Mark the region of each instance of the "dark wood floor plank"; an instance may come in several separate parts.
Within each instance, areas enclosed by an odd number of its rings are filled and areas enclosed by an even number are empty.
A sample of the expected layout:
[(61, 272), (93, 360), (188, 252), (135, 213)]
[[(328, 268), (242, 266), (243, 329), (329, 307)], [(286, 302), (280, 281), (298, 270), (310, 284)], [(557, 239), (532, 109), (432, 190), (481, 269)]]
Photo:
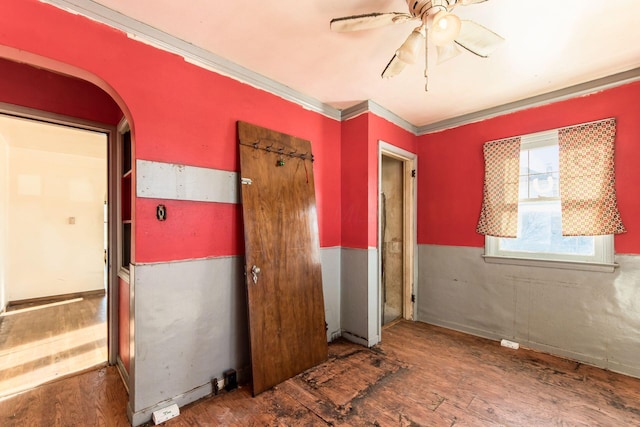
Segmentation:
[[(395, 426), (633, 426), (640, 426), (640, 380), (527, 349), (513, 350), (500, 347), (499, 343), (424, 324), (403, 321), (383, 331), (383, 342), (370, 350), (340, 339), (329, 346), (329, 360), (252, 399), (249, 386), (201, 400), (181, 409), (181, 416), (167, 422), (166, 426)], [(0, 402), (0, 426), (44, 425), (51, 426), (96, 425), (113, 426), (126, 425), (126, 393), (114, 367), (104, 369), (50, 384)]]

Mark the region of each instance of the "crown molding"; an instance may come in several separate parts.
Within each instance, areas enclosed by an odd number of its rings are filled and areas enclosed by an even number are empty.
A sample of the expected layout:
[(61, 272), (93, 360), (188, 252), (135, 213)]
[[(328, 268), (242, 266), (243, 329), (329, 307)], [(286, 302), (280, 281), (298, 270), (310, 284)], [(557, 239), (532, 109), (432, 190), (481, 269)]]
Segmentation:
[(414, 125), (388, 110), (371, 100), (367, 100), (342, 110), (341, 119), (344, 121), (358, 116), (366, 112), (370, 112), (378, 116), (415, 135), (418, 135), (418, 128)]
[(351, 119), (369, 111), (369, 101), (363, 101), (359, 103), (347, 108), (341, 110), (341, 118), (343, 121)]
[(526, 109), (561, 101), (576, 97), (590, 94), (640, 80), (640, 68), (635, 68), (630, 70), (561, 89), (510, 103), (505, 104), (476, 112), (452, 118), (418, 127), (416, 132), (418, 136), (464, 125)]
[(339, 121), (344, 121), (370, 111), (414, 135), (419, 136), (475, 122), (514, 112), (596, 92), (640, 80), (640, 67), (555, 91), (421, 126), (414, 125), (371, 100), (364, 101), (346, 109), (340, 110), (217, 55), (90, 0), (40, 0), (72, 13), (81, 15), (122, 31), (132, 38), (160, 49), (182, 56), (187, 62), (213, 71), (272, 94), (299, 105), (306, 109)]
[(132, 38), (151, 45), (155, 47), (181, 56), (188, 62), (200, 67), (209, 69), (238, 81), (268, 92), (299, 105), (308, 110), (319, 113), (335, 120), (341, 120), (341, 111), (314, 98), (301, 93), (289, 87), (239, 65), (222, 57), (118, 12), (91, 0), (40, 0), (72, 13), (78, 14), (122, 31)]

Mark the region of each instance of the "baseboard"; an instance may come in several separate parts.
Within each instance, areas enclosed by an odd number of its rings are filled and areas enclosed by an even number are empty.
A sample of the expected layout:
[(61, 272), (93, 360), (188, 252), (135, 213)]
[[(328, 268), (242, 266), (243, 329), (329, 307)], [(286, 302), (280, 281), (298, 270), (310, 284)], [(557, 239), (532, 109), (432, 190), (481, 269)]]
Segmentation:
[(369, 347), (369, 343), (367, 339), (351, 333), (343, 330), (341, 336), (351, 342), (367, 347)]
[(176, 404), (180, 407), (184, 407), (183, 406), (208, 396), (212, 394), (212, 386), (210, 382), (208, 383), (190, 390), (190, 391), (152, 406), (133, 413), (130, 403), (127, 406), (127, 414), (133, 427), (149, 422), (154, 411), (164, 408), (173, 404)]
[(513, 339), (513, 337), (508, 337), (488, 331), (476, 328), (453, 322), (445, 321), (434, 318), (421, 316), (421, 318), (417, 321), (428, 324), (452, 330), (464, 333), (478, 337), (488, 339), (494, 341), (499, 341), (503, 338)]
[(116, 367), (121, 378), (124, 384), (126, 390), (129, 395), (129, 375), (119, 355), (116, 358)]
[(342, 337), (343, 330), (338, 330), (336, 331), (335, 331), (330, 334), (330, 338), (328, 341), (328, 342), (332, 342)]
[(20, 305), (31, 304), (44, 304), (62, 301), (70, 299), (79, 298), (87, 298), (92, 297), (103, 296), (107, 293), (104, 289), (95, 290), (89, 291), (72, 293), (56, 295), (41, 297), (18, 300), (10, 301), (7, 303), (6, 308), (10, 308), (14, 306)]
[(491, 332), (455, 323), (429, 318), (419, 320), (420, 322), (444, 328), (495, 341), (499, 341), (503, 338), (514, 340), (519, 343), (521, 347), (585, 364), (636, 378), (640, 378), (640, 368), (635, 367), (622, 364), (612, 361), (595, 357), (585, 354), (559, 348), (531, 341), (505, 336)]

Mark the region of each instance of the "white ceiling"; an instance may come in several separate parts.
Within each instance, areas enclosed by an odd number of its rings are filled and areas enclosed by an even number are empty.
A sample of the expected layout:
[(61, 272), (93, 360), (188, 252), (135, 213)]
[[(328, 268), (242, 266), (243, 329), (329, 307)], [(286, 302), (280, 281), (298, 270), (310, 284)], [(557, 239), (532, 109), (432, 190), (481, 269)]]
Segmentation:
[(466, 52), (444, 64), (431, 66), (429, 92), (424, 91), (423, 64), (414, 64), (392, 79), (381, 79), (380, 74), (396, 50), (417, 24), (413, 22), (354, 33), (332, 33), (329, 28), (331, 18), (372, 12), (407, 11), (406, 0), (277, 0), (273, 1), (153, 0), (97, 0), (98, 3), (208, 51), (338, 109), (343, 109), (367, 100), (371, 100), (417, 127), (472, 113), (562, 89), (640, 67), (640, 0), (493, 0), (469, 6), (457, 6), (454, 12), (463, 19), (471, 19), (491, 29), (505, 38), (506, 42), (487, 60)]

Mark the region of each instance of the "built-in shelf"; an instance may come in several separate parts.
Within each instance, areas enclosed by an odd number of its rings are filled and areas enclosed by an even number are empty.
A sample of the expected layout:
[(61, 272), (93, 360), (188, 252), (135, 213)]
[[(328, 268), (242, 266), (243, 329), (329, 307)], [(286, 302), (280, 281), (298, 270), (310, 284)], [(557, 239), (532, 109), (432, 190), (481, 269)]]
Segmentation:
[(121, 133), (121, 173), (121, 196), (120, 200), (121, 210), (121, 268), (128, 271), (131, 259), (131, 242), (132, 238), (131, 233), (132, 222), (131, 218), (132, 192), (132, 161), (131, 138), (131, 131), (127, 129)]

